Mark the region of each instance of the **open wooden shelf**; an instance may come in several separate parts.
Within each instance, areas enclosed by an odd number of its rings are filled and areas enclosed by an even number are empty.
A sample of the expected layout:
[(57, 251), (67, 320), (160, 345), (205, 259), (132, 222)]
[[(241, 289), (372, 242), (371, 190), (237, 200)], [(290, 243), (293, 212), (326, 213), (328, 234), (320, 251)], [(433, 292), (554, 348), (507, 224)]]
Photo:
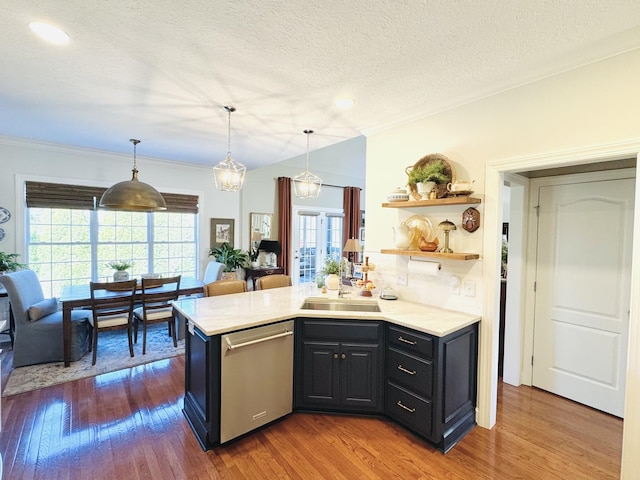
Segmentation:
[(477, 204), (481, 203), (481, 199), (469, 196), (459, 196), (455, 197), (447, 197), (438, 199), (420, 200), (415, 200), (392, 202), (386, 202), (382, 203), (382, 207), (387, 208), (407, 208), (414, 207), (437, 206), (456, 205)]
[(470, 253), (463, 253), (455, 252), (451, 253), (431, 252), (426, 252), (418, 250), (392, 249), (382, 249), (380, 253), (385, 254), (424, 257), (445, 259), (458, 260), (475, 260), (480, 258), (480, 254)]

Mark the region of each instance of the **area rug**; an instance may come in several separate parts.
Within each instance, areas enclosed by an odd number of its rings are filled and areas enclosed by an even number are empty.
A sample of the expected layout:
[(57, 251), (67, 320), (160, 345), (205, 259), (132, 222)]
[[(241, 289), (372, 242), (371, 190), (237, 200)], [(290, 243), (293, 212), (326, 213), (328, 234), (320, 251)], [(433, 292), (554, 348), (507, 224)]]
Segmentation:
[(146, 354), (142, 356), (142, 331), (138, 335), (138, 343), (134, 345), (134, 357), (130, 357), (126, 332), (120, 330), (101, 332), (98, 337), (97, 364), (92, 366), (92, 353), (88, 352), (79, 361), (71, 362), (70, 367), (65, 368), (63, 362), (26, 366), (13, 369), (2, 395), (4, 397), (84, 378), (93, 376), (139, 365), (184, 354), (184, 340), (178, 340), (178, 348), (174, 347), (172, 339), (167, 335), (167, 328), (165, 324), (150, 325), (147, 331), (147, 343)]

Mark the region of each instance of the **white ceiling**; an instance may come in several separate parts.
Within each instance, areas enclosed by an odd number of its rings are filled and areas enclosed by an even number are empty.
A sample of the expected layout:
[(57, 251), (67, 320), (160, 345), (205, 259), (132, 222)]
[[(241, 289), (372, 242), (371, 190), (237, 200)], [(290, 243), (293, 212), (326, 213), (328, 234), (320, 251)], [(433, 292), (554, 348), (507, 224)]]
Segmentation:
[[(640, 47), (640, 6), (637, 0), (223, 0), (9, 0), (0, 4), (0, 134), (120, 152), (132, 152), (128, 138), (141, 138), (138, 155), (213, 166), (225, 157), (227, 149), (227, 115), (222, 106), (231, 104), (238, 109), (232, 116), (232, 156), (252, 169), (305, 153), (307, 147), (303, 129), (312, 128), (311, 150), (383, 129), (590, 62)], [(35, 20), (51, 22), (69, 33), (72, 43), (61, 47), (44, 43), (30, 32), (28, 23)], [(346, 111), (335, 108), (332, 101), (343, 96), (355, 98), (354, 108)]]

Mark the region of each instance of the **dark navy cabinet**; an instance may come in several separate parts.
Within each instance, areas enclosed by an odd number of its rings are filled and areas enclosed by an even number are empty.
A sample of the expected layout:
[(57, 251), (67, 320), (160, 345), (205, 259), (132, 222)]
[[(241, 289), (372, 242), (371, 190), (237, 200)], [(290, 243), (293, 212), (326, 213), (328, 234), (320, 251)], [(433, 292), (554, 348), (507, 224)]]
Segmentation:
[(296, 331), (295, 400), (294, 404), (297, 409), (347, 412), (378, 413), (383, 412), (384, 372), (384, 323), (377, 321), (346, 321), (302, 318), (297, 320)]
[(385, 413), (402, 425), (436, 445), (439, 450), (446, 452), (458, 442), (475, 424), (475, 415), (477, 384), (477, 340), (478, 324), (476, 323), (444, 337), (436, 337), (393, 325), (388, 325), (386, 359), (386, 392)]

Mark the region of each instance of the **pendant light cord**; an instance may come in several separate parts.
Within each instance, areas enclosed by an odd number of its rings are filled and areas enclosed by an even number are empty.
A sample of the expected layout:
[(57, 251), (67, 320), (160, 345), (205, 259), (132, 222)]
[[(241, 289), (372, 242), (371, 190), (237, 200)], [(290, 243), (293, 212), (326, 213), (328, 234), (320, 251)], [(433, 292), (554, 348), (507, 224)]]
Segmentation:
[(309, 171), (309, 160), (310, 140), (310, 134), (314, 133), (314, 131), (312, 130), (304, 130), (304, 132), (307, 136), (307, 144), (306, 163), (306, 169), (308, 173)]
[(136, 139), (130, 139), (130, 142), (133, 143), (134, 148), (133, 165), (133, 170), (136, 170), (137, 172), (137, 163), (136, 148), (138, 143), (140, 143), (140, 140)]
[(231, 161), (231, 113), (235, 111), (235, 107), (230, 106), (226, 106), (224, 107), (228, 114), (228, 146), (227, 157), (227, 161)]

